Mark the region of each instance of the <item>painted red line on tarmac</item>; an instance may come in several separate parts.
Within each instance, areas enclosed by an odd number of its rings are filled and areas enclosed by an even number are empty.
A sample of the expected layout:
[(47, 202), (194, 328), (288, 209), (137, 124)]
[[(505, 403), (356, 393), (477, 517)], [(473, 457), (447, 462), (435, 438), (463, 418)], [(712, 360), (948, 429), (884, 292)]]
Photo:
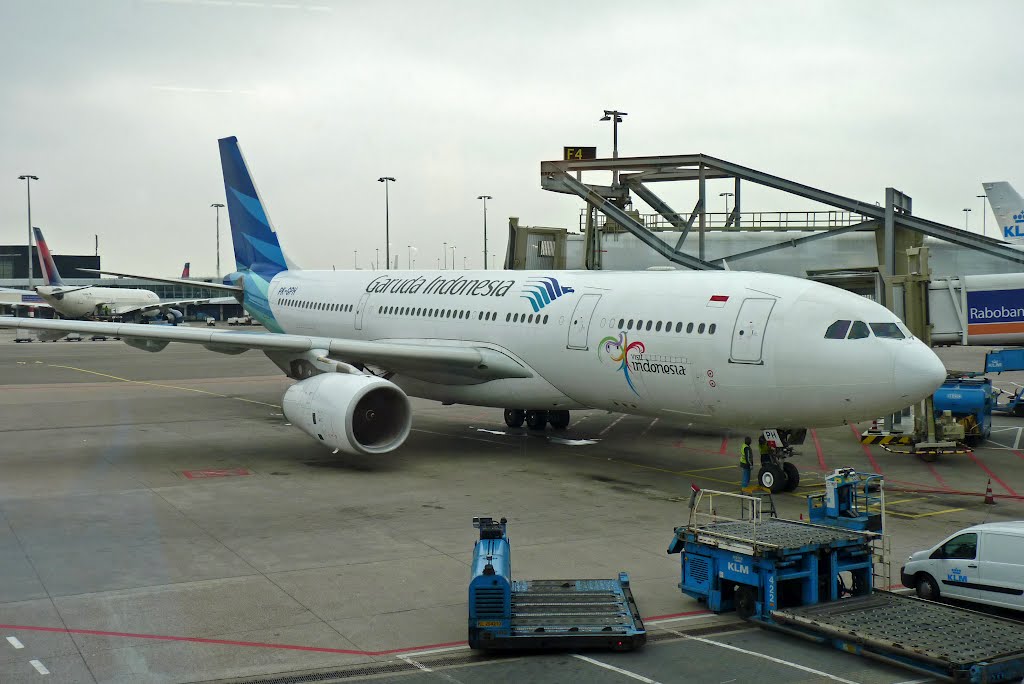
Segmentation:
[(810, 431), (816, 451), (820, 471), (828, 471), (823, 456), (823, 452), (816, 430), (813, 429)]
[(679, 613), (651, 616), (646, 616), (642, 619), (646, 621), (651, 621), (662, 620), (695, 615), (710, 614), (712, 611), (705, 609), (697, 610)]
[(935, 479), (942, 488), (949, 489), (947, 484), (942, 477), (934, 467), (931, 463), (926, 463), (927, 467)]
[(1019, 457), (1023, 459), (1024, 459), (1024, 452), (1017, 450), (1013, 450), (1013, 453), (1017, 455)]
[(377, 656), (464, 645), (465, 641), (442, 643), (376, 651), (369, 651), (259, 642), (253, 642), (195, 637), (131, 633), (97, 630), (5, 624), (0, 625), (0, 629), (75, 634), (182, 642), (288, 650), (369, 656)]
[(728, 443), (728, 438), (723, 436), (720, 448), (718, 454), (726, 454), (727, 447)]
[(972, 452), (968, 452), (967, 455), (974, 463), (980, 467), (994, 480), (1004, 489), (1010, 494), (1015, 497), (1019, 495), (1000, 478), (993, 472)]
[[(868, 445), (860, 443), (861, 447), (871, 464), (875, 472), (882, 475), (882, 469), (873, 457)], [(854, 425), (851, 424), (850, 427), (859, 442), (861, 438), (861, 434)]]
[(677, 440), (672, 446), (678, 449), (683, 449), (696, 452), (717, 455), (721, 455), (725, 452), (718, 451), (714, 451), (697, 447), (693, 447), (685, 446), (681, 440)]

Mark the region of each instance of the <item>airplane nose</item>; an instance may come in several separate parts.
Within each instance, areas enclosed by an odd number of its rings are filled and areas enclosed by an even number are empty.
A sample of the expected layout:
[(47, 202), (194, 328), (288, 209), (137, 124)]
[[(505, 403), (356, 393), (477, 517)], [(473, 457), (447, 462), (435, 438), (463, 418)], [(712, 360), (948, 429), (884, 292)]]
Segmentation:
[(933, 393), (946, 380), (946, 370), (943, 363), (932, 350), (918, 342), (913, 345), (901, 348), (896, 356), (894, 367), (894, 378), (901, 393), (905, 397), (912, 403), (920, 400)]

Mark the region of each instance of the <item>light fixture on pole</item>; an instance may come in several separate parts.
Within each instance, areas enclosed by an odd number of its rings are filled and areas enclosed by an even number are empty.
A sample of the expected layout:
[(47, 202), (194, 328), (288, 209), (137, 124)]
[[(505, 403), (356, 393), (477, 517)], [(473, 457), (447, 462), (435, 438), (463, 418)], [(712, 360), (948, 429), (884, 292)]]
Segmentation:
[(447, 253), (448, 251), (447, 242), (443, 242), (443, 259), (442, 270), (447, 270)]
[(452, 257), (451, 268), (452, 270), (456, 270), (456, 246), (453, 244), (450, 248), (452, 253)]
[(968, 230), (969, 226), (969, 213), (971, 212), (971, 208), (964, 208), (963, 210), (965, 217), (965, 230)]
[(378, 182), (384, 183), (385, 189), (386, 211), (385, 215), (386, 219), (386, 268), (390, 269), (390, 253), (389, 230), (389, 205), (388, 186), (390, 182), (395, 182), (395, 178), (386, 176), (378, 178)]
[(357, 250), (353, 250), (354, 260), (353, 262), (354, 270), (358, 270), (358, 264), (357, 260), (358, 252)]
[(216, 214), (216, 271), (217, 279), (220, 280), (221, 276), (220, 255), (219, 234), (219, 209), (225, 207), (225, 205), (221, 203), (214, 203), (209, 206), (215, 208)]
[(26, 181), (27, 197), (28, 223), (28, 283), (29, 289), (33, 289), (33, 258), (32, 249), (33, 245), (32, 232), (31, 207), (31, 200), (30, 185), (32, 180), (39, 180), (37, 176), (28, 174), (22, 174), (17, 179)]
[(494, 198), (492, 196), (482, 195), (477, 198), (483, 201), (483, 266), (484, 270), (487, 270), (487, 258), (488, 254), (487, 243), (487, 200)]
[(729, 198), (735, 194), (731, 192), (723, 192), (718, 195), (725, 198), (725, 211), (726, 217), (724, 223), (727, 225), (729, 221)]
[(982, 199), (983, 232), (983, 236), (986, 236), (987, 213), (985, 209), (985, 202), (987, 199), (987, 195), (983, 194), (982, 195), (978, 195), (975, 197)]
[[(604, 110), (604, 115), (599, 121), (612, 121), (613, 125), (613, 159), (618, 159), (618, 153), (617, 140), (618, 142), (617, 129), (618, 123), (622, 123), (622, 117), (628, 113), (615, 110)], [(617, 186), (619, 177), (617, 168), (613, 172), (613, 186)]]
[(375, 255), (374, 270), (378, 270), (379, 268), (379, 248), (375, 248)]

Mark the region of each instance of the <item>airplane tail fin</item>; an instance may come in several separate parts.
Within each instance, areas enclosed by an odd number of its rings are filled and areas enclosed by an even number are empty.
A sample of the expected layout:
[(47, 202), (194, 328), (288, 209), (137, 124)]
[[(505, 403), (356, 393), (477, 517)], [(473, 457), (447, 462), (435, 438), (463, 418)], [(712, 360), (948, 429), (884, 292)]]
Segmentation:
[(237, 271), (255, 273), (267, 281), (280, 272), (297, 268), (283, 252), (275, 230), (249, 172), (236, 137), (219, 139), (219, 146)]
[(190, 277), (190, 262), (185, 262), (181, 276), (182, 279), (186, 279)]
[(60, 286), (64, 284), (53, 260), (41, 230), (37, 227), (33, 227), (34, 236), (37, 246), (39, 260), (43, 276), (47, 285), (54, 286)]
[(1001, 182), (983, 183), (983, 187), (993, 212), (1001, 230), (1000, 238), (1010, 241), (1019, 241), (1024, 239), (1024, 200), (1009, 182)]

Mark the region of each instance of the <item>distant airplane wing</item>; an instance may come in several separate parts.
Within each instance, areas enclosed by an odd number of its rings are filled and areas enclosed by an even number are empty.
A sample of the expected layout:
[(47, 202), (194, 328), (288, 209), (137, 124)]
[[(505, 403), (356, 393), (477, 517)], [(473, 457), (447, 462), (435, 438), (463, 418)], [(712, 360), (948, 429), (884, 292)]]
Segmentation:
[(200, 344), (213, 351), (232, 353), (253, 349), (269, 352), (293, 353), (300, 355), (311, 351), (326, 359), (352, 364), (368, 364), (396, 372), (424, 376), (435, 375), (442, 364), (446, 375), (459, 374), (479, 380), (532, 377), (533, 373), (514, 359), (499, 351), (482, 347), (475, 347), (363, 341), (289, 334), (234, 332), (195, 327), (77, 321), (66, 321), (0, 318), (0, 328), (18, 328), (100, 334), (119, 337), (136, 347), (151, 351), (160, 351), (170, 342)]
[[(147, 305), (126, 305), (119, 307), (110, 307), (113, 314), (118, 315), (125, 315), (137, 312), (142, 312), (158, 310), (165, 310), (171, 308), (176, 308), (188, 305), (203, 304), (211, 303), (211, 298), (198, 298), (194, 299), (187, 299), (168, 301), (160, 301), (159, 303)], [(230, 303), (237, 304), (238, 300), (232, 297), (230, 298), (217, 298), (220, 299), (229, 299)]]
[(197, 280), (188, 280), (177, 278), (158, 277), (146, 275), (132, 274), (115, 272), (104, 269), (96, 269), (78, 268), (77, 270), (90, 273), (111, 275), (134, 278), (159, 282), (185, 285), (240, 293), (243, 291), (243, 287)]
[[(4, 305), (19, 308), (52, 308), (50, 304), (46, 303), (35, 291), (29, 290), (24, 290), (12, 288), (0, 287), (0, 295), (9, 295), (13, 294), (20, 295), (22, 299), (21, 301), (0, 301), (0, 305)], [(30, 298), (26, 301), (25, 297)]]

